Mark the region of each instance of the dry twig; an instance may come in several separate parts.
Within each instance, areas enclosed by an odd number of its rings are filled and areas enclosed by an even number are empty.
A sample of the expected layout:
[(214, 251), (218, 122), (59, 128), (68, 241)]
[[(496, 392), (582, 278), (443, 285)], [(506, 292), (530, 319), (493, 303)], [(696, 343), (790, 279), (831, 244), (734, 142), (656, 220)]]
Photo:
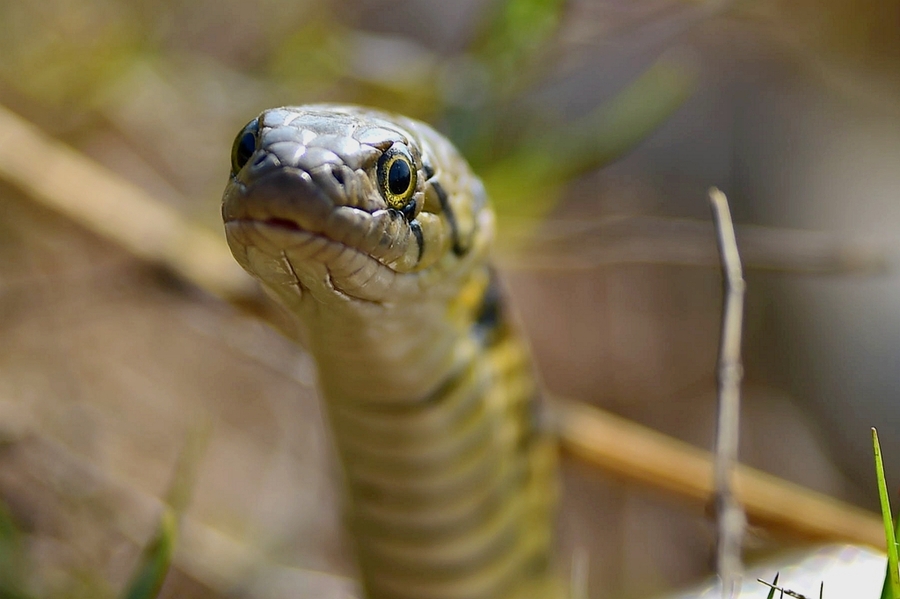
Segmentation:
[[(711, 453), (621, 417), (577, 401), (555, 397), (554, 406), (563, 447), (568, 453), (628, 482), (637, 483), (703, 504), (709, 501), (714, 492), (712, 473), (713, 461)], [(807, 540), (844, 542), (866, 545), (881, 550), (884, 546), (884, 533), (881, 516), (752, 468), (737, 464), (734, 477), (736, 496), (745, 507), (750, 521), (755, 525)]]
[(0, 106), (0, 177), (16, 185), (38, 203), (73, 220), (93, 232), (120, 245), (142, 259), (165, 266), (200, 288), (225, 299), (234, 300), (251, 293), (254, 288), (252, 281), (230, 256), (222, 236), (190, 223), (174, 209), (167, 206), (142, 189), (69, 147), (51, 138), (23, 119)]
[(717, 543), (717, 571), (721, 579), (723, 598), (732, 597), (738, 592), (742, 571), (741, 548), (746, 520), (745, 514), (733, 491), (733, 475), (737, 461), (740, 409), (740, 385), (742, 377), (741, 344), (745, 284), (732, 221), (726, 197), (720, 190), (713, 188), (709, 194), (721, 257), (725, 291), (718, 369), (718, 413), (714, 476), (715, 486), (715, 504), (718, 528)]

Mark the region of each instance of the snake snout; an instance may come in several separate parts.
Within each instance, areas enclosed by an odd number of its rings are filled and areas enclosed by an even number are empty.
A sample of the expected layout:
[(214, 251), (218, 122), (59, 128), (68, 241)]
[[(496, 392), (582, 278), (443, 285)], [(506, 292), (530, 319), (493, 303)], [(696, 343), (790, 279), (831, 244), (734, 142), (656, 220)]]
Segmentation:
[(335, 209), (335, 204), (328, 194), (324, 193), (307, 172), (294, 168), (280, 168), (247, 185), (237, 184), (230, 185), (225, 194), (223, 204), (223, 216), (226, 222), (237, 220), (249, 220), (261, 222), (284, 229), (319, 233), (323, 231), (329, 216)]

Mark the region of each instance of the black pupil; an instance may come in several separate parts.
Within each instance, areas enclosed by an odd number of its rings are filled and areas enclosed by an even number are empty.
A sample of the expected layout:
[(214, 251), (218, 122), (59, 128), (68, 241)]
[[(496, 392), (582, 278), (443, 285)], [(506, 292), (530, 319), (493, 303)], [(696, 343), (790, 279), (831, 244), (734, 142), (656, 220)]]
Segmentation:
[(408, 191), (411, 181), (411, 173), (409, 164), (404, 159), (398, 159), (391, 164), (388, 174), (388, 188), (391, 193), (395, 195), (403, 195)]

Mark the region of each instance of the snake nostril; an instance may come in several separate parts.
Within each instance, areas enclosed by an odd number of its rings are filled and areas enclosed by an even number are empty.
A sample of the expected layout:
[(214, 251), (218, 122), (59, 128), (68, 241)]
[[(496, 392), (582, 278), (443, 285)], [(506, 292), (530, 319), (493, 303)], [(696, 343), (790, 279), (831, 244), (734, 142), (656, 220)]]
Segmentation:
[(344, 185), (345, 181), (344, 177), (344, 173), (339, 169), (334, 169), (331, 173), (335, 181), (340, 185)]
[(257, 155), (253, 162), (253, 167), (257, 167), (261, 165), (267, 160), (267, 155), (264, 153), (260, 153), (262, 154)]

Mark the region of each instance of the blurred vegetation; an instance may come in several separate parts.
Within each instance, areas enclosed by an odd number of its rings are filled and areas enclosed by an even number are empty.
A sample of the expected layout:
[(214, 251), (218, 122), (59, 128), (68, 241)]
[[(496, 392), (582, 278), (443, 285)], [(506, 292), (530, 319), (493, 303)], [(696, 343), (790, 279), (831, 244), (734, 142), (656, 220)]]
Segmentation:
[(25, 599), (29, 596), (23, 591), (28, 567), (21, 534), (13, 521), (8, 509), (4, 504), (0, 502), (0, 599)]
[[(366, 26), (366, 14), (378, 14), (387, 5), (359, 9), (345, 2), (205, 1), (50, 0), (43, 3), (0, 3), (0, 100), (57, 137), (118, 168), (198, 220), (219, 229), (217, 204), (231, 135), (259, 110), (275, 104), (333, 101), (369, 104), (434, 122), (452, 138), (484, 176), (502, 214), (541, 218), (552, 208), (565, 182), (614, 158), (639, 141), (681, 104), (693, 83), (687, 68), (672, 61), (660, 62), (641, 75), (616, 98), (569, 121), (550, 106), (529, 98), (557, 75), (561, 28), (571, 5), (563, 0), (509, 0), (477, 6), (464, 27), (469, 34), (449, 48), (429, 47), (426, 31), (408, 37), (395, 31), (396, 21), (379, 31)], [(171, 563), (178, 526), (190, 485), (181, 472), (165, 507), (155, 534), (143, 552), (121, 597), (128, 599), (147, 599), (158, 594)], [(22, 599), (35, 581), (27, 579), (21, 536), (3, 511), (0, 523), (0, 576), (3, 597)], [(73, 571), (60, 596), (112, 596), (107, 586)], [(398, 23), (404, 31), (428, 6), (410, 7), (410, 22)], [(449, 16), (455, 10), (438, 8)]]
[[(760, 20), (777, 32), (790, 32), (805, 56), (831, 67), (865, 64), (876, 70), (872, 57), (898, 53), (893, 4), (863, 10), (850, 0), (823, 2), (706, 3), (688, 0), (641, 3), (618, 22), (601, 20), (586, 3), (557, 0), (509, 0), (477, 3), (454, 9), (449, 3), (318, 0), (45, 0), (44, 2), (0, 2), (0, 101), (71, 145), (118, 170), (212, 229), (220, 229), (217, 206), (227, 170), (232, 136), (257, 112), (272, 105), (326, 101), (353, 102), (376, 106), (433, 122), (460, 147), (486, 182), (502, 217), (527, 218), (537, 225), (555, 208), (566, 183), (619, 157), (649, 135), (682, 105), (693, 89), (697, 76), (690, 61), (665, 55), (669, 39), (695, 23), (727, 9), (743, 18)], [(606, 47), (609, 38), (629, 36), (671, 18), (675, 32), (662, 36), (643, 68), (611, 94), (583, 108), (560, 105), (565, 82)], [(158, 590), (171, 557), (178, 515), (186, 503), (179, 501), (164, 512), (156, 538), (151, 542), (126, 593), (127, 598), (150, 597)], [(0, 597), (23, 599), (29, 586), (37, 586), (26, 563), (22, 539), (5, 510), (0, 510)], [(74, 572), (68, 580), (86, 579), (84, 596), (110, 596), (109, 590)], [(72, 588), (46, 596), (77, 596)]]
[[(0, 6), (0, 49), (6, 58), (0, 66), (0, 84), (7, 103), (76, 146), (90, 145), (90, 137), (104, 134), (122, 136), (158, 180), (172, 187), (169, 194), (213, 198), (222, 181), (202, 180), (210, 168), (182, 170), (185, 163), (196, 166), (197, 138), (204, 139), (202, 152), (220, 156), (224, 140), (256, 112), (269, 105), (329, 100), (372, 105), (434, 122), (447, 133), (485, 177), (501, 213), (539, 217), (553, 206), (556, 188), (572, 177), (597, 167), (631, 148), (678, 107), (690, 90), (692, 79), (688, 67), (668, 60), (648, 70), (611, 102), (574, 119), (566, 119), (552, 107), (528, 97), (557, 77), (561, 27), (572, 5), (561, 0), (510, 0), (476, 6), (466, 29), (473, 33), (451, 50), (427, 48), (424, 30), (413, 36), (367, 30), (364, 11), (342, 2), (170, 2), (166, 3), (52, 0), (46, 4), (6, 3)], [(410, 12), (430, 8), (424, 4), (411, 7)], [(420, 15), (410, 14), (406, 30)], [(438, 9), (452, 16), (453, 8)]]

